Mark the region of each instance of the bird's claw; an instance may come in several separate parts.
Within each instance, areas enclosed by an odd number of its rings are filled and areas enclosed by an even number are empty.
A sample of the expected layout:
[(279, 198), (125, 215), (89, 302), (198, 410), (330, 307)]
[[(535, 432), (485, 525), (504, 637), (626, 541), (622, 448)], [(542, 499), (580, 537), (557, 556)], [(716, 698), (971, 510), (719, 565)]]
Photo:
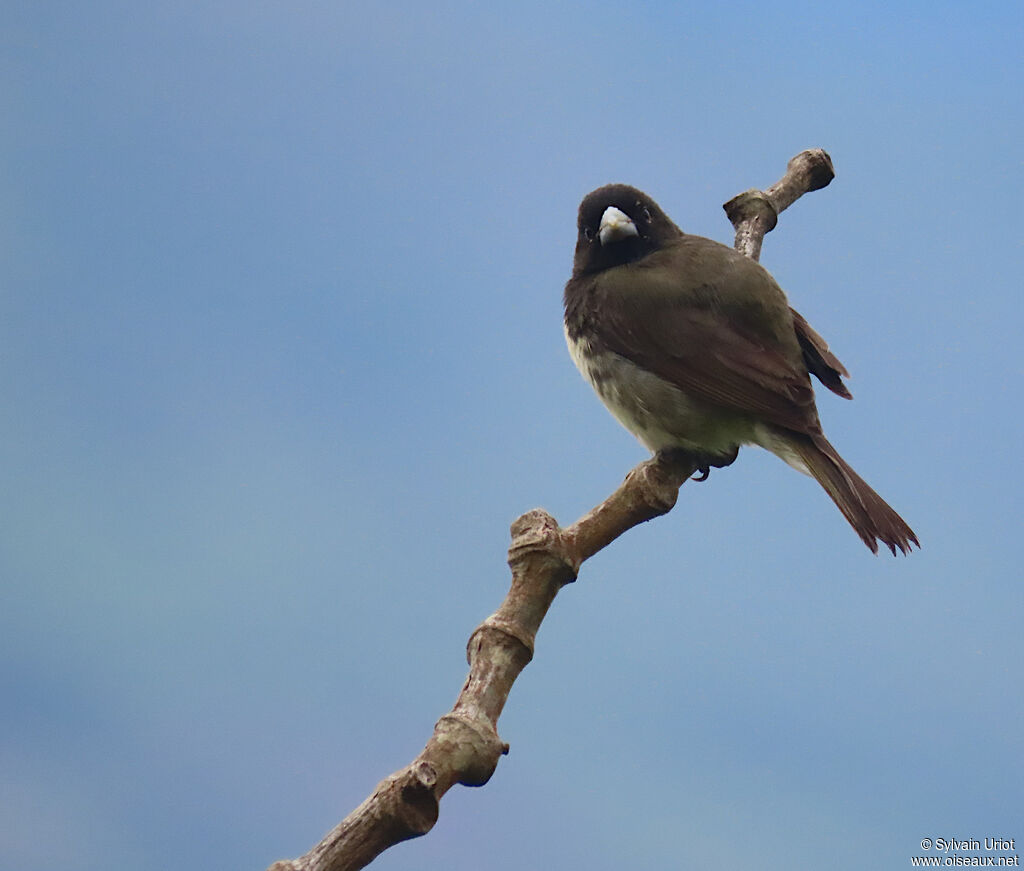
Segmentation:
[(677, 464), (686, 464), (693, 469), (690, 479), (699, 482), (703, 482), (709, 478), (711, 467), (720, 468), (727, 466), (734, 462), (738, 454), (738, 446), (724, 456), (702, 452), (698, 453), (681, 448), (669, 448), (658, 451), (657, 456), (660, 460)]

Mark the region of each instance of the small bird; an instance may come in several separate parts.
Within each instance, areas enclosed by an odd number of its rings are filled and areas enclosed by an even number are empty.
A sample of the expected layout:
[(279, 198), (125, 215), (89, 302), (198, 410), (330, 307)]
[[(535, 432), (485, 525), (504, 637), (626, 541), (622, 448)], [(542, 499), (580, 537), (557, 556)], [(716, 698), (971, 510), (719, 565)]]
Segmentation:
[(849, 373), (817, 332), (792, 308), (780, 286), (760, 264), (715, 241), (683, 233), (649, 196), (633, 187), (613, 183), (589, 193), (580, 204), (573, 271), (564, 293), (566, 339), (574, 362), (612, 414), (652, 452), (684, 451), (706, 478), (710, 467), (731, 465), (741, 445), (757, 444), (819, 482), (867, 546), (877, 554), (878, 541), (905, 554), (919, 541), (909, 526), (844, 460), (824, 436), (816, 408), (810, 372), (840, 397), (853, 398), (841, 379)]

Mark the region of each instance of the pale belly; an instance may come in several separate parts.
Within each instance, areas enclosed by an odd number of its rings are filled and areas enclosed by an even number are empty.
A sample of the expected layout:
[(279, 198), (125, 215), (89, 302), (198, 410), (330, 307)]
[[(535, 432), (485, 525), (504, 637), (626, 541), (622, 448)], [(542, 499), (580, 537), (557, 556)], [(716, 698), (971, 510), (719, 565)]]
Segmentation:
[(759, 442), (756, 422), (748, 416), (715, 407), (690, 396), (666, 381), (613, 352), (594, 353), (586, 340), (573, 341), (567, 334), (568, 349), (576, 365), (612, 414), (652, 452), (674, 448), (724, 457), (732, 454), (739, 445)]

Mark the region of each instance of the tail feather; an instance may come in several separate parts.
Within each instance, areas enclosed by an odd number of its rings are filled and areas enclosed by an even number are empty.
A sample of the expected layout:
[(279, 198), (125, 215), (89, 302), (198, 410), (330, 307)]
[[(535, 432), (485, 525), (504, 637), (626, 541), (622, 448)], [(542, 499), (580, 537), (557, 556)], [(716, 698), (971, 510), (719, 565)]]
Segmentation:
[(822, 486), (864, 542), (876, 554), (879, 540), (895, 555), (898, 549), (904, 554), (908, 553), (913, 545), (920, 547), (917, 537), (909, 526), (842, 458), (824, 436), (806, 436), (790, 443), (811, 474)]

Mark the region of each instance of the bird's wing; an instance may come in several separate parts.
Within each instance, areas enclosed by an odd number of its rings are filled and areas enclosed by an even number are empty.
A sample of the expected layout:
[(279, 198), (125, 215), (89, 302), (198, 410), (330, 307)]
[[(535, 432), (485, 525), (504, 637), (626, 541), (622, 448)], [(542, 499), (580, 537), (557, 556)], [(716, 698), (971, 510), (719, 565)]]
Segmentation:
[(825, 341), (796, 310), (790, 308), (796, 332), (808, 370), (817, 377), (830, 390), (843, 398), (852, 399), (852, 395), (841, 379), (849, 376), (849, 372), (832, 352)]
[(764, 270), (742, 257), (713, 249), (698, 249), (697, 256), (719, 262), (705, 263), (696, 274), (713, 275), (717, 284), (688, 285), (693, 253), (669, 254), (640, 269), (610, 270), (595, 277), (593, 289), (596, 315), (591, 326), (604, 346), (672, 383), (686, 393), (722, 407), (745, 413), (794, 431), (813, 435), (821, 432), (803, 349), (784, 294)]

